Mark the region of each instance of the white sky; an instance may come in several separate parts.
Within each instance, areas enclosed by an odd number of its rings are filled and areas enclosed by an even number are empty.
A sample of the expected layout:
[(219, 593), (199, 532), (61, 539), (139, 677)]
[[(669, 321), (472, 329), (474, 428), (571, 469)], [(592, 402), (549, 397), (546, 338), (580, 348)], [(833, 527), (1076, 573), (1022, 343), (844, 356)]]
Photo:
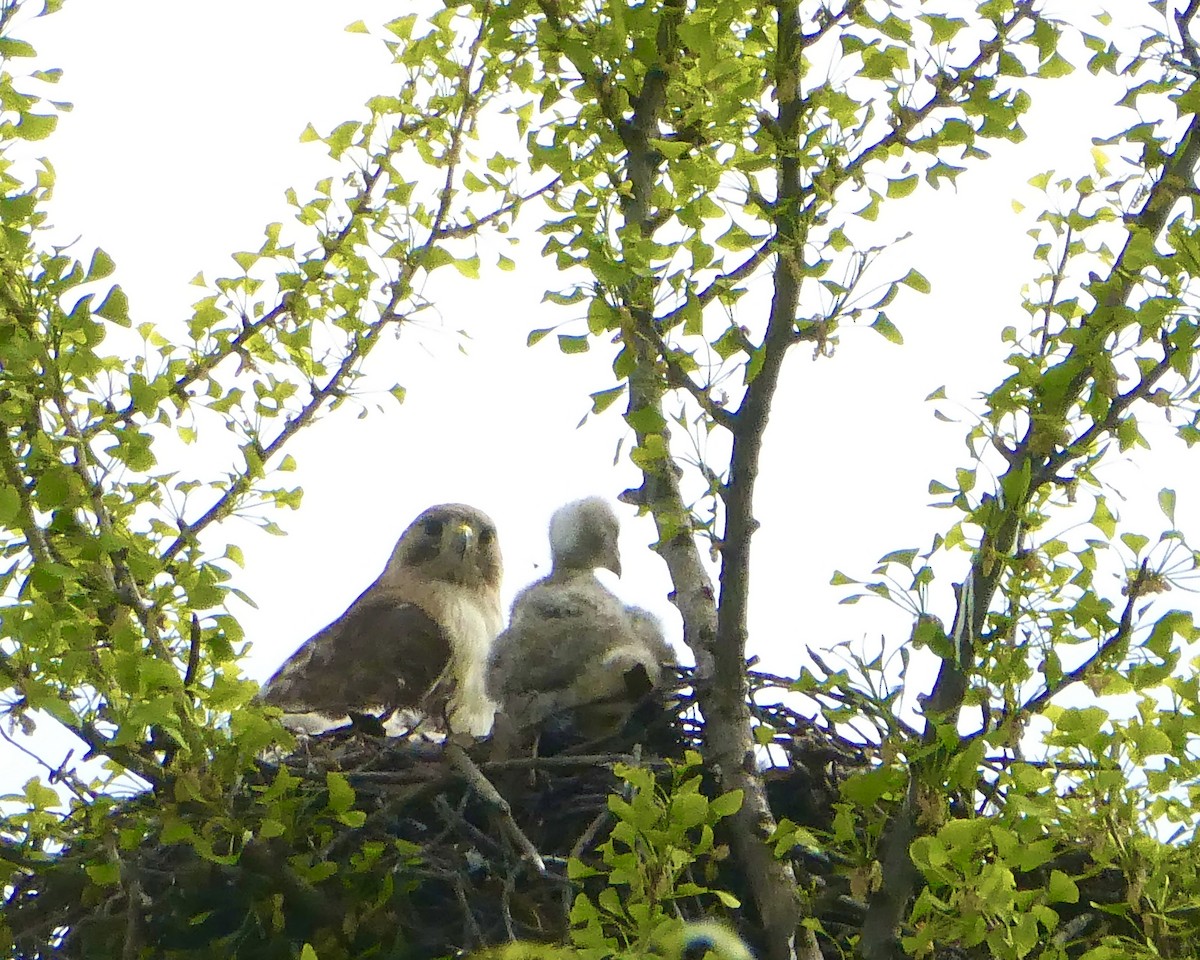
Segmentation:
[[(750, 648), (769, 670), (786, 673), (799, 669), (804, 644), (825, 651), (838, 642), (906, 637), (910, 619), (881, 601), (839, 606), (845, 591), (827, 585), (834, 568), (864, 578), (885, 551), (928, 544), (953, 514), (927, 509), (929, 479), (951, 480), (956, 466), (970, 466), (960, 425), (938, 422), (924, 396), (943, 383), (950, 398), (969, 408), (1006, 374), (1001, 328), (1026, 325), (1020, 288), (1040, 271), (1030, 258), (1037, 196), (1025, 181), (1048, 167), (1075, 176), (1090, 171), (1090, 138), (1130, 126), (1134, 117), (1108, 110), (1120, 88), (1081, 70), (1066, 80), (1038, 87), (1021, 146), (988, 142), (993, 159), (961, 176), (958, 185), (885, 205), (878, 236), (914, 232), (891, 259), (896, 277), (915, 265), (934, 285), (930, 296), (906, 292), (888, 310), (907, 342), (898, 348), (869, 330), (844, 329), (836, 357), (815, 362), (802, 344), (788, 363), (768, 435), (759, 491)], [(360, 103), (391, 85), (388, 53), (377, 39), (342, 31), (352, 19), (377, 24), (396, 15), (397, 5), (376, 0), (211, 0), (199, 6), (146, 0), (75, 3), (16, 32), (39, 50), (38, 65), (67, 71), (54, 97), (75, 103), (52, 139), (33, 146), (52, 160), (59, 179), (50, 215), (56, 243), (80, 236), (76, 257), (100, 245), (114, 258), (136, 322), (179, 323), (205, 291), (187, 284), (192, 277), (237, 275), (230, 252), (259, 248), (266, 223), (291, 220), (282, 193), (291, 185), (305, 198), (315, 180), (339, 172), (320, 145), (297, 142), (307, 122), (321, 131), (361, 114)], [(541, 573), (547, 558), (545, 525), (554, 507), (593, 492), (611, 498), (638, 479), (626, 460), (613, 467), (615, 445), (624, 432), (617, 405), (577, 430), (592, 391), (611, 385), (609, 348), (597, 344), (587, 356), (560, 357), (551, 337), (528, 350), (527, 332), (571, 319), (570, 309), (541, 303), (543, 290), (562, 283), (551, 266), (537, 263), (534, 237), (517, 273), (488, 272), (474, 284), (442, 270), (429, 291), (441, 314), (372, 359), (379, 410), (357, 421), (349, 404), (291, 448), (300, 466), (283, 481), (305, 488), (303, 510), (273, 516), (290, 534), (277, 539), (235, 520), (224, 533), (244, 548), (247, 566), (234, 583), (255, 598), (259, 609), (234, 608), (254, 645), (245, 671), (261, 681), (301, 642), (336, 616), (380, 570), (398, 534), (421, 509), (437, 501), (465, 501), (488, 511), (498, 523), (506, 561), (505, 600)], [(1180, 490), (1179, 526), (1196, 529), (1195, 454), (1166, 439), (1147, 457), (1109, 473), (1130, 500), (1121, 515), (1148, 518), (1139, 530), (1153, 536), (1161, 529), (1153, 494), (1164, 485)], [(654, 539), (652, 525), (622, 507), (625, 576), (613, 589), (661, 615), (673, 640), (680, 633), (664, 565), (645, 546)], [(948, 584), (967, 568), (967, 554), (943, 569), (937, 613), (949, 619)], [(398, 407), (384, 391), (397, 379), (409, 389), (407, 403)], [(23, 761), (7, 768), (17, 784), (29, 774)], [(470, 332), (466, 355), (458, 351), (457, 329)], [(1171, 605), (1193, 606), (1193, 597), (1174, 595)]]

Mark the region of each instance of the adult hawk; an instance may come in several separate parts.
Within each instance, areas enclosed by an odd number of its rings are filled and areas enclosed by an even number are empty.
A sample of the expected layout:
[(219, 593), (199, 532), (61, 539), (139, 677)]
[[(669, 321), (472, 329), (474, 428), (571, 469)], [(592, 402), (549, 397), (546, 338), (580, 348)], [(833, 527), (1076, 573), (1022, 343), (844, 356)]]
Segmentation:
[(483, 512), (464, 504), (444, 504), (427, 508), (404, 530), (383, 572), (337, 619), (302, 645), (263, 686), (259, 699), (283, 709), (285, 726), (314, 733), (313, 721), (322, 718), (321, 728), (327, 729), (354, 712), (386, 718), (397, 712), (431, 718), (437, 727), (480, 737), (490, 732), (495, 706), (485, 693), (484, 673), (488, 649), (503, 623), (499, 592), (502, 566), (495, 525)]
[(605, 500), (590, 498), (564, 505), (553, 516), (550, 523), (551, 573), (523, 590), (514, 601), (509, 627), (496, 638), (488, 663), (487, 692), (498, 704), (506, 735), (539, 726), (551, 718), (566, 719), (577, 733), (591, 740), (618, 731), (646, 692), (663, 684), (666, 671), (676, 660), (656, 618), (646, 610), (627, 606), (597, 579), (593, 570), (600, 566), (619, 574), (618, 520)]

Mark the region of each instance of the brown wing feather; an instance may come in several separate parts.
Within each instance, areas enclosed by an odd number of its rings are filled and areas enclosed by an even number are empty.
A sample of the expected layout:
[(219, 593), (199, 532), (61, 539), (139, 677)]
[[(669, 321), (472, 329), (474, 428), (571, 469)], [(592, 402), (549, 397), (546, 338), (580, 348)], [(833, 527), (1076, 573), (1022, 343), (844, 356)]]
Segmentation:
[(341, 714), (354, 709), (406, 709), (420, 706), (445, 671), (450, 659), (450, 642), (441, 626), (422, 608), (377, 585), (365, 592), (340, 618), (316, 634), (289, 658), (265, 685), (260, 696), (263, 701), (289, 710)]

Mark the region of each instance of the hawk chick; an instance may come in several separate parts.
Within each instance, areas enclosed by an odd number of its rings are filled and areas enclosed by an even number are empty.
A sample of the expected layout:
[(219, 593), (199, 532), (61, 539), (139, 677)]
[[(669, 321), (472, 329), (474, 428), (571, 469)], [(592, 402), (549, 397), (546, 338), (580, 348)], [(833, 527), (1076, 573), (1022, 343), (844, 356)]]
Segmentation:
[(327, 729), (352, 712), (387, 716), (397, 711), (415, 712), (447, 725), (450, 732), (483, 736), (490, 732), (495, 706), (485, 693), (484, 672), (489, 646), (503, 624), (499, 592), (502, 565), (495, 526), (483, 512), (464, 504), (443, 504), (426, 509), (404, 530), (383, 572), (337, 619), (302, 645), (265, 684), (258, 697), (264, 702), (283, 708), (287, 726), (313, 733), (313, 713), (325, 719), (321, 726)]
[(561, 506), (550, 522), (551, 574), (524, 589), (514, 601), (509, 627), (496, 639), (488, 662), (487, 692), (498, 704), (506, 725), (515, 731), (536, 727), (549, 718), (568, 714), (579, 731), (589, 739), (617, 732), (643, 695), (663, 682), (664, 667), (675, 664), (674, 655), (655, 616), (640, 608), (626, 606), (595, 577), (594, 569), (601, 566), (619, 574), (618, 520), (605, 500), (590, 498)]

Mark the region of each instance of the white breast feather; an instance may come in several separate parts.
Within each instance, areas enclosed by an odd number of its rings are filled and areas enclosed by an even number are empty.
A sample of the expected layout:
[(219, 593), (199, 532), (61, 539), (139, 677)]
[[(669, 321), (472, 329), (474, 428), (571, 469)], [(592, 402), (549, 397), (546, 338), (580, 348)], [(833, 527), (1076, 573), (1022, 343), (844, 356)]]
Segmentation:
[(491, 644), (502, 628), (502, 615), (497, 604), (493, 605), (474, 594), (464, 596), (461, 590), (447, 587), (441, 594), (445, 602), (443, 625), (452, 641), (452, 667), (456, 682), (455, 691), (448, 705), (449, 726), (452, 733), (468, 733), (476, 737), (486, 736), (491, 730), (497, 704), (487, 697), (485, 689), (486, 664)]

